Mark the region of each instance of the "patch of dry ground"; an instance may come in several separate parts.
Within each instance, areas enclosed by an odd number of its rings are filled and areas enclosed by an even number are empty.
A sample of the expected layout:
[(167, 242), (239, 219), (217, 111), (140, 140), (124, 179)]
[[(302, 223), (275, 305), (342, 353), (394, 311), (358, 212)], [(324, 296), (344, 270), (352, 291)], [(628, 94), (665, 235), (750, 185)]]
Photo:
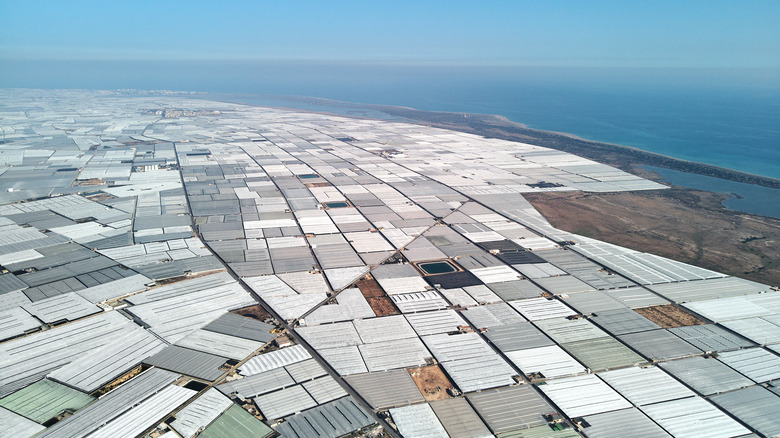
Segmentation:
[(633, 310), (648, 319), (665, 329), (685, 326), (700, 325), (706, 324), (706, 322), (678, 307), (671, 304), (661, 305), (644, 308), (638, 308)]
[(407, 369), (414, 382), (422, 394), (426, 401), (442, 400), (450, 397), (446, 389), (453, 387), (452, 383), (448, 379), (438, 365), (427, 366)]
[(400, 313), (390, 298), (386, 294), (379, 284), (372, 278), (369, 276), (357, 282), (357, 286), (366, 299), (372, 309), (377, 316), (386, 316), (400, 314)]
[(264, 321), (267, 319), (272, 318), (272, 315), (265, 310), (260, 304), (239, 309), (232, 311), (232, 313), (243, 316), (255, 319), (260, 321)]
[(94, 396), (99, 397), (107, 393), (131, 379), (135, 377), (148, 368), (147, 365), (142, 364), (135, 367), (129, 371), (115, 379), (111, 382), (102, 387), (98, 390), (93, 393)]
[(776, 286), (780, 284), (780, 220), (727, 210), (720, 204), (725, 195), (689, 189), (674, 188), (666, 190), (610, 193), (554, 192), (525, 195), (527, 200), (556, 228), (637, 250), (650, 253), (743, 278)]

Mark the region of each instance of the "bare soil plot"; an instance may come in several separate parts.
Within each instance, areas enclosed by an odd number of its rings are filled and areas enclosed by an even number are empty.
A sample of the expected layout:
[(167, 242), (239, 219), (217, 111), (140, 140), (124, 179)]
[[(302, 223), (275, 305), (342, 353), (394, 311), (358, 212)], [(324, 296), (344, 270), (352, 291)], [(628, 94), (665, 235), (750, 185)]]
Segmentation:
[(451, 397), (446, 390), (454, 386), (446, 376), (438, 365), (427, 366), (407, 369), (414, 382), (427, 401), (443, 400)]
[(358, 281), (356, 285), (360, 290), (363, 295), (367, 298), (374, 297), (386, 297), (385, 293), (378, 283), (374, 279), (370, 277), (366, 277)]
[(232, 311), (232, 313), (262, 321), (273, 317), (260, 305), (256, 305), (252, 306), (239, 309)]
[(685, 326), (702, 325), (707, 323), (680, 308), (670, 304), (666, 305), (661, 305), (644, 308), (638, 308), (633, 310), (641, 315), (664, 328), (671, 328)]
[[(690, 189), (674, 188), (667, 190), (609, 193), (558, 192), (530, 194), (525, 198), (557, 228), (640, 251), (647, 252), (735, 276), (771, 285), (780, 285), (780, 220), (727, 210), (720, 203), (729, 196)], [(653, 174), (639, 173), (652, 179)]]
[(99, 397), (109, 392), (129, 380), (138, 375), (143, 371), (149, 368), (149, 365), (142, 364), (135, 367), (126, 373), (107, 384), (98, 390), (92, 395)]
[(389, 297), (386, 294), (377, 282), (373, 278), (367, 277), (357, 282), (357, 286), (366, 299), (374, 312), (378, 316), (384, 316), (400, 314), (400, 312)]
[(377, 316), (383, 316), (396, 315), (401, 313), (396, 307), (392, 301), (392, 300), (386, 297), (381, 298), (367, 298), (367, 300), (372, 309)]

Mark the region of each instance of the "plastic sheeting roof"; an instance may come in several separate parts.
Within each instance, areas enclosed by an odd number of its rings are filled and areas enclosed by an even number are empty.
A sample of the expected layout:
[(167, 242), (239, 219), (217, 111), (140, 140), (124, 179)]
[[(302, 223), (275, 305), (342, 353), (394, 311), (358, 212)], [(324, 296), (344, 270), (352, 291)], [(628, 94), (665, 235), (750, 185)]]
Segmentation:
[(73, 415), (53, 425), (39, 436), (44, 437), (66, 437), (77, 438), (86, 436), (99, 427), (115, 418), (130, 408), (138, 404), (167, 387), (180, 376), (164, 370), (155, 368), (148, 370), (84, 408), (78, 411)]
[(356, 403), (352, 397), (346, 397), (308, 410), (296, 415), (289, 417), (282, 423), (276, 426), (276, 430), (283, 436), (299, 438), (341, 436), (372, 424), (374, 420)]
[(114, 341), (83, 355), (67, 365), (49, 374), (49, 378), (65, 383), (73, 387), (89, 393), (96, 390), (140, 363), (148, 357), (161, 351), (167, 344), (140, 327), (139, 327), (121, 334)]
[(345, 380), (373, 407), (377, 409), (396, 407), (424, 401), (424, 398), (406, 370), (391, 370), (346, 376)]
[(144, 360), (145, 363), (209, 381), (213, 381), (225, 373), (219, 369), (227, 360), (227, 358), (185, 348), (173, 345), (170, 345), (158, 353)]
[(543, 415), (557, 413), (532, 386), (522, 385), (470, 394), (466, 397), (494, 434), (504, 433), (546, 424)]
[(584, 434), (589, 438), (620, 438), (625, 437), (628, 433), (631, 437), (644, 438), (671, 437), (664, 430), (636, 408), (608, 412), (592, 415), (588, 415), (582, 418), (590, 425), (583, 430)]
[(752, 385), (752, 381), (716, 359), (706, 359), (702, 357), (694, 357), (659, 363), (662, 368), (701, 394), (710, 395)]
[(452, 438), (487, 438), (492, 436), (489, 430), (468, 402), (463, 398), (450, 398), (429, 403), (431, 407), (449, 436)]
[(595, 375), (585, 375), (551, 380), (548, 380), (546, 384), (539, 387), (568, 417), (577, 417), (632, 407), (631, 404)]
[(242, 374), (247, 376), (278, 368), (305, 360), (311, 358), (311, 356), (302, 345), (294, 345), (293, 346), (258, 355), (245, 362), (239, 369)]
[(186, 438), (192, 437), (195, 433), (207, 426), (226, 410), (233, 405), (230, 399), (221, 394), (216, 388), (210, 388), (204, 394), (197, 398), (176, 414), (176, 419), (171, 424), (174, 429), (180, 434)]
[(607, 383), (635, 405), (638, 406), (676, 399), (694, 396), (695, 393), (658, 367), (632, 367), (599, 373), (599, 375)]
[(711, 397), (710, 400), (765, 436), (775, 436), (780, 435), (780, 396), (760, 386), (754, 386)]
[(449, 436), (428, 403), (417, 405), (407, 406), (390, 409), (390, 413), (394, 422), (402, 436), (434, 438), (449, 438)]
[(708, 402), (699, 396), (647, 405), (639, 408), (648, 416), (675, 437), (684, 438), (716, 438), (731, 437), (749, 434), (750, 431)]

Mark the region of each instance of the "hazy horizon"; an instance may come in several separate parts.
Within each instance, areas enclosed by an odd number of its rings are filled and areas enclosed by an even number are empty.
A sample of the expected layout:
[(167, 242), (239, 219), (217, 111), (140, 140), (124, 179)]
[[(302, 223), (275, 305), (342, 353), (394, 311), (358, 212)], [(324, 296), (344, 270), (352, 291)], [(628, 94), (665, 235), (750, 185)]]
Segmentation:
[[(478, 81), (483, 80), (532, 83), (557, 81), (562, 86), (599, 88), (607, 84), (610, 88), (639, 86), (662, 90), (707, 89), (715, 90), (722, 89), (771, 92), (780, 90), (780, 68), (608, 67), (530, 66), (514, 66), (419, 64), (349, 61), (279, 60), (185, 61), (41, 60), (0, 60), (0, 88), (117, 89), (124, 88), (187, 91), (308, 95), (305, 91), (313, 84), (323, 87), (349, 81), (357, 85), (383, 80), (389, 86), (436, 78), (446, 81)], [(329, 98), (324, 94), (314, 96)]]
[(0, 29), (0, 88), (139, 89), (318, 97), (349, 102), (406, 106), (427, 110), (499, 114), (539, 129), (569, 132), (591, 139), (630, 145), (682, 158), (778, 177), (772, 158), (778, 153), (777, 102), (780, 97), (780, 3), (767, 0), (741, 4), (725, 1), (702, 3), (665, 1), (646, 3), (597, 1), (586, 3), (490, 2), (490, 7), (466, 1), (377, 3), (371, 2), (227, 2), (216, 6), (206, 2), (136, 2), (131, 5), (82, 1), (67, 2), (37, 1), (18, 3), (0, 1), (0, 14), (10, 18)]
[(651, 3), (595, 1), (586, 3), (564, 2), (497, 1), (487, 5), (464, 1), (397, 2), (389, 3), (336, 1), (256, 2), (160, 2), (142, 1), (124, 4), (75, 0), (67, 3), (51, 1), (0, 2), (0, 13), (7, 18), (0, 30), (0, 59), (19, 61), (235, 61), (266, 62), (276, 60), (294, 61), (369, 62), (392, 64), (444, 64), (454, 66), (689, 68), (780, 68), (780, 35), (775, 27), (780, 20), (780, 2), (758, 1), (743, 4), (721, 0), (704, 3), (665, 0)]

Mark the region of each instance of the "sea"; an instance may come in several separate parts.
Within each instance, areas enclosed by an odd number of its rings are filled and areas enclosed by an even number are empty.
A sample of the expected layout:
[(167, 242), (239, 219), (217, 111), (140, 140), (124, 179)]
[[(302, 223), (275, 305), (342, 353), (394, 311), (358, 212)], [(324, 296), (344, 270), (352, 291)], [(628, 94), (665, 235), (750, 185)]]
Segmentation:
[[(404, 106), (422, 110), (490, 114), (501, 115), (532, 128), (569, 133), (591, 140), (626, 145), (690, 161), (700, 162), (774, 178), (780, 178), (780, 69), (623, 69), (539, 67), (469, 67), (446, 65), (401, 65), (389, 63), (307, 62), (121, 62), (81, 65), (77, 62), (56, 66), (57, 76), (44, 73), (54, 68), (40, 63), (15, 63), (0, 76), (0, 86), (36, 88), (161, 89), (204, 92), (251, 104), (281, 106), (381, 118), (390, 116), (377, 111), (303, 100), (297, 97), (314, 97), (352, 103)], [(733, 195), (723, 205), (731, 209), (780, 218), (780, 191), (747, 184), (714, 182), (706, 177), (658, 169), (668, 183), (684, 187), (701, 188)]]
[[(572, 71), (559, 69), (503, 70), (470, 69), (450, 71), (442, 68), (381, 71), (364, 67), (358, 73), (329, 68), (321, 81), (306, 80), (291, 85), (280, 78), (268, 84), (276, 93), (242, 98), (245, 103), (282, 106), (350, 115), (391, 119), (395, 117), (374, 110), (295, 98), (300, 95), (346, 102), (402, 106), (423, 110), (491, 114), (501, 115), (532, 128), (570, 133), (587, 139), (630, 146), (686, 160), (705, 163), (768, 177), (780, 178), (780, 84), (752, 76), (747, 79), (738, 72), (670, 71), (622, 71), (591, 69)], [(780, 190), (659, 168), (651, 168), (670, 185), (713, 191), (730, 195), (723, 205), (729, 209), (771, 217), (780, 218)]]
[[(688, 80), (675, 83), (661, 83), (635, 77), (611, 81), (594, 77), (575, 79), (555, 76), (540, 78), (538, 73), (527, 78), (475, 72), (439, 77), (431, 72), (414, 80), (402, 81), (383, 80), (330, 84), (321, 87), (281, 87), (284, 93), (277, 93), (276, 100), (298, 107), (342, 111), (323, 103), (316, 104), (285, 99), (285, 95), (318, 97), (348, 102), (403, 106), (422, 110), (492, 114), (501, 115), (532, 128), (571, 133), (586, 139), (632, 146), (681, 159), (705, 163), (780, 179), (780, 89), (749, 88), (735, 84), (692, 85)], [(261, 103), (271, 104), (274, 100), (260, 99)]]
[[(402, 106), (439, 111), (498, 114), (533, 128), (570, 133), (587, 139), (630, 146), (686, 160), (706, 163), (764, 176), (780, 178), (780, 138), (775, 125), (759, 126), (755, 123), (743, 123), (736, 127), (734, 122), (726, 122), (724, 114), (709, 110), (721, 118), (719, 122), (702, 116), (690, 101), (687, 108), (673, 113), (658, 111), (643, 114), (652, 120), (639, 121), (642, 104), (627, 115), (617, 111), (607, 110), (600, 117), (595, 114), (600, 107), (592, 100), (584, 99), (576, 103), (572, 102), (567, 106), (594, 107), (593, 111), (576, 110), (570, 113), (561, 108), (550, 108), (546, 114), (530, 110), (521, 105), (491, 106), (487, 104), (470, 106), (464, 104), (423, 106), (408, 104)], [(642, 166), (647, 170), (657, 173), (665, 184), (720, 193), (730, 195), (723, 203), (727, 209), (776, 218), (780, 218), (780, 190), (770, 188), (652, 166)], [(400, 117), (368, 107), (350, 106), (348, 102), (330, 102), (326, 100), (313, 100), (291, 96), (233, 96), (232, 101), (265, 106), (279, 106), (345, 115), (403, 121)], [(640, 100), (630, 94), (611, 97), (613, 101), (623, 101), (636, 105)], [(686, 131), (681, 120), (699, 118), (696, 123), (699, 127)], [(661, 95), (652, 99), (658, 106), (663, 104)], [(742, 138), (734, 133), (738, 130), (746, 133)], [(667, 100), (677, 100), (680, 96), (668, 96)], [(588, 114), (579, 117), (575, 114)]]

